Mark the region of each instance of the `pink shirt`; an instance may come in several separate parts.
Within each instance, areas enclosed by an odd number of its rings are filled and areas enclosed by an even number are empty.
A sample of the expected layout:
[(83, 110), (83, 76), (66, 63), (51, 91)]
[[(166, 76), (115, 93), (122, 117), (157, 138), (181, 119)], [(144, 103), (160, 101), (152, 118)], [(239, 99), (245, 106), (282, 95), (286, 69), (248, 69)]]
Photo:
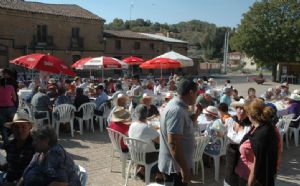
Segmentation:
[(240, 150), (240, 158), (237, 165), (235, 169), (235, 171), (239, 177), (244, 178), (242, 179), (248, 180), (248, 178), (250, 173), (250, 169), (253, 165), (254, 167), (254, 154), (253, 150), (251, 146), (250, 140), (246, 140), (240, 147), (239, 152)]
[(14, 87), (11, 85), (5, 85), (5, 87), (0, 86), (0, 107), (10, 107), (14, 106), (14, 101), (13, 103), (12, 95), (14, 91)]

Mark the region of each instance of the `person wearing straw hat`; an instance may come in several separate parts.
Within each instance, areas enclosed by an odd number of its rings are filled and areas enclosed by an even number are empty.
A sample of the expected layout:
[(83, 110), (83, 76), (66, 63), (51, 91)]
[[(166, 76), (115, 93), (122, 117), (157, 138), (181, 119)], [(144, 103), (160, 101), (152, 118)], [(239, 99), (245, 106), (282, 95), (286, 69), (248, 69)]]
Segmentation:
[[(109, 128), (110, 128), (123, 134), (127, 136), (128, 136), (128, 133), (129, 127), (131, 123), (131, 116), (130, 112), (123, 107), (119, 107), (112, 113), (111, 122), (110, 120)], [(121, 148), (123, 152), (128, 152), (128, 148), (124, 143), (123, 138), (121, 141)]]
[(226, 149), (226, 170), (225, 176), (224, 185), (238, 185), (238, 177), (236, 173), (235, 172), (235, 167), (239, 158), (239, 144), (240, 142), (243, 138), (245, 134), (247, 134), (250, 129), (251, 123), (249, 119), (245, 110), (246, 103), (244, 99), (239, 99), (241, 100), (232, 102), (231, 107), (232, 107), (236, 110), (237, 114), (228, 119), (225, 123), (225, 127), (227, 130), (227, 136), (229, 140)]
[[(289, 114), (294, 114), (293, 120), (294, 119), (298, 118), (298, 117), (300, 114), (300, 95), (296, 94), (291, 94), (289, 97), (288, 115)], [(290, 127), (295, 127), (296, 129), (299, 125), (299, 121), (293, 121), (290, 123)]]
[(14, 138), (10, 140), (4, 147), (5, 152), (6, 150), (6, 158), (7, 162), (3, 165), (0, 165), (0, 169), (2, 172), (7, 174), (6, 178), (0, 184), (1, 185), (7, 185), (16, 183), (22, 176), (22, 174), (25, 169), (30, 162), (35, 152), (34, 148), (32, 144), (33, 140), (31, 136), (30, 130), (32, 129), (33, 125), (32, 121), (30, 120), (29, 115), (24, 111), (20, 110), (15, 114), (12, 122), (7, 122), (4, 126), (12, 130)]
[(127, 108), (128, 98), (127, 96), (121, 93), (120, 93), (114, 101), (115, 102), (114, 105), (115, 105), (111, 111), (110, 112), (107, 118), (107, 122), (108, 124), (110, 123), (113, 112), (119, 107)]
[(206, 128), (205, 133), (205, 134), (209, 136), (209, 141), (210, 143), (206, 146), (205, 151), (211, 154), (219, 154), (221, 145), (220, 141), (215, 140), (217, 136), (218, 137), (222, 137), (224, 135), (225, 131), (224, 125), (219, 117), (218, 109), (216, 107), (212, 106), (209, 106), (203, 110), (203, 114), (204, 113), (206, 118), (209, 123)]
[(159, 112), (157, 107), (156, 106), (152, 104), (152, 96), (148, 95), (150, 94), (144, 93), (142, 99), (141, 98), (141, 103), (147, 106), (148, 112), (148, 118), (150, 118), (154, 117), (159, 116)]

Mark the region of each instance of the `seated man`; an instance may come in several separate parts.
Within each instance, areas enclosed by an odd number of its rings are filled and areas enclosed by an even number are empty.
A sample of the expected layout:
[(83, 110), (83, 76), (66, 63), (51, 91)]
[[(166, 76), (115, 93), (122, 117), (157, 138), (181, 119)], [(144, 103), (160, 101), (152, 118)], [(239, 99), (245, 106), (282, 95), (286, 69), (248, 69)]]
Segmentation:
[[(82, 104), (90, 102), (89, 98), (85, 95), (83, 93), (83, 89), (81, 88), (76, 88), (76, 96), (74, 101), (74, 105), (76, 108), (77, 111), (78, 109)], [(77, 112), (75, 112), (75, 116), (80, 117), (82, 117), (83, 113), (83, 111), (81, 110)]]
[(205, 108), (209, 106), (213, 106), (216, 104), (213, 101), (212, 96), (213, 92), (211, 90), (207, 90), (203, 95), (200, 95), (197, 97), (196, 104), (199, 104), (203, 107), (201, 108)]
[(0, 166), (0, 170), (7, 174), (5, 178), (0, 185), (10, 185), (17, 182), (22, 177), (22, 173), (30, 162), (35, 152), (34, 148), (32, 144), (33, 140), (31, 136), (30, 131), (33, 125), (29, 118), (28, 114), (20, 111), (15, 114), (13, 121), (5, 124), (5, 127), (9, 128), (13, 131), (14, 138), (10, 140), (4, 148), (7, 154), (6, 158), (7, 162), (6, 164)]
[(42, 118), (46, 117), (46, 113), (44, 112), (38, 112), (41, 111), (46, 111), (48, 112), (52, 110), (52, 105), (49, 98), (46, 93), (46, 89), (42, 88), (44, 87), (39, 87), (38, 90), (38, 92), (32, 97), (31, 104), (36, 111), (34, 114), (34, 117), (37, 118)]
[(148, 109), (147, 116), (148, 118), (152, 118), (158, 116), (159, 116), (159, 112), (157, 107), (156, 106), (152, 104), (152, 97), (146, 93), (144, 93), (142, 98), (141, 101), (142, 104), (146, 105), (147, 109)]

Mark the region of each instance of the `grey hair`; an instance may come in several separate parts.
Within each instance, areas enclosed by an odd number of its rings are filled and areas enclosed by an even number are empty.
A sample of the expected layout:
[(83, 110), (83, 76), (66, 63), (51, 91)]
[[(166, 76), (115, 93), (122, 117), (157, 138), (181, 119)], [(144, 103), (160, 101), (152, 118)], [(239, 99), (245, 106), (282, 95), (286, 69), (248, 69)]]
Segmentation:
[(140, 120), (138, 121), (143, 121), (147, 119), (148, 110), (146, 105), (142, 104), (138, 105), (135, 109), (135, 115), (136, 119)]
[(33, 139), (34, 138), (42, 140), (49, 139), (48, 145), (51, 147), (57, 144), (58, 142), (56, 133), (53, 127), (48, 126), (44, 126), (42, 127), (37, 129), (33, 131), (32, 132)]

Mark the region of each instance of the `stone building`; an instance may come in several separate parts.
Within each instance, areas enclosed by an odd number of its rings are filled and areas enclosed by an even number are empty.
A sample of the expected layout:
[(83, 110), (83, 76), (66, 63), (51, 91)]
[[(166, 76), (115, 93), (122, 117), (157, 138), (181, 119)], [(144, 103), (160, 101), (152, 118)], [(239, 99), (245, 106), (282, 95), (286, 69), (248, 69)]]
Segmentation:
[(98, 16), (76, 5), (54, 4), (49, 4), (34, 2), (28, 2), (19, 0), (0, 2), (0, 23), (1, 27), (0, 32), (0, 68), (7, 67), (9, 60), (30, 53), (49, 53), (58, 57), (70, 65), (76, 60), (86, 56), (98, 56), (103, 55), (104, 48), (103, 35), (103, 25), (105, 20)]

